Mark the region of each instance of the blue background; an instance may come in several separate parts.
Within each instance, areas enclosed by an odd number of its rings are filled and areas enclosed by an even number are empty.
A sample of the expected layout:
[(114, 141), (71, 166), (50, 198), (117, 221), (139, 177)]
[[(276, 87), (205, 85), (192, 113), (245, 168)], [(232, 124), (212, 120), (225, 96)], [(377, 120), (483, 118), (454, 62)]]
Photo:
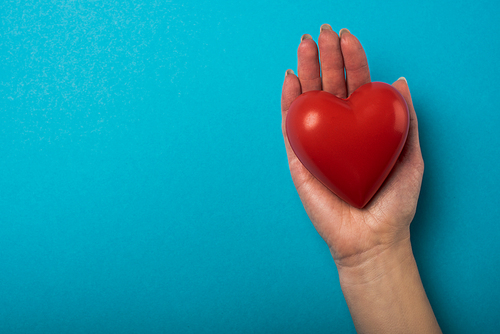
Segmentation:
[(499, 86), (499, 6), (492, 1), (308, 1), (290, 3), (286, 1), (43, 1), (1, 1), (0, 11), (0, 333), (160, 333), (164, 332), (201, 333), (354, 333), (354, 328), (340, 288), (336, 269), (327, 248), (310, 223), (290, 179), (280, 127), (280, 91), (286, 68), (296, 69), (296, 49), (304, 32), (317, 37), (321, 23), (330, 23), (336, 32), (345, 26), (360, 39), (367, 53), (373, 81), (393, 82), (402, 75), (408, 79), (418, 117), (426, 169), (417, 215), (412, 224), (412, 242), (426, 290), (444, 333), (495, 333), (500, 329), (499, 248), (500, 147), (498, 97)]

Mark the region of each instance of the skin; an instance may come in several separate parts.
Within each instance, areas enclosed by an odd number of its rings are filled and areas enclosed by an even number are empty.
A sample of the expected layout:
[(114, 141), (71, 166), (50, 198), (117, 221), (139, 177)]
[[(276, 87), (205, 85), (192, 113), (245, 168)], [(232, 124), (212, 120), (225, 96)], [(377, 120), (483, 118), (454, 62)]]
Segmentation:
[(402, 77), (392, 84), (406, 100), (410, 114), (410, 128), (406, 144), (394, 168), (386, 181), (375, 197), (362, 209), (354, 208), (336, 196), (311, 175), (298, 159), (290, 147), (285, 129), (286, 114), (291, 104), (301, 93), (313, 90), (324, 90), (341, 98), (345, 98), (362, 85), (371, 81), (366, 55), (358, 39), (346, 29), (342, 29), (337, 35), (328, 24), (323, 24), (317, 45), (309, 34), (303, 35), (298, 50), (298, 76), (291, 70), (287, 70), (282, 91), (282, 128), (292, 179), (306, 211), (318, 232), (327, 243), (338, 269), (342, 289), (351, 313), (356, 328), (359, 333), (441, 333), (440, 329), (423, 288), (411, 248), (409, 227), (415, 213), (424, 170), (424, 164), (419, 144), (417, 119), (406, 80)]

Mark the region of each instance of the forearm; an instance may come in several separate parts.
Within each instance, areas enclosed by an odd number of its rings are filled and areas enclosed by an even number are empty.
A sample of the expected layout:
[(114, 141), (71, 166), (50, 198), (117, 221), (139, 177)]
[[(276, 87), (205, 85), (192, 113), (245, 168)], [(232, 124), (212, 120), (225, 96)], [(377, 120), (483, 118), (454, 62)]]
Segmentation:
[(417, 266), (412, 251), (409, 238), (383, 250), (373, 250), (373, 254), (364, 254), (365, 260), (353, 266), (337, 265), (341, 286), (357, 331), (359, 333), (441, 333), (440, 329), (428, 300), (420, 278)]

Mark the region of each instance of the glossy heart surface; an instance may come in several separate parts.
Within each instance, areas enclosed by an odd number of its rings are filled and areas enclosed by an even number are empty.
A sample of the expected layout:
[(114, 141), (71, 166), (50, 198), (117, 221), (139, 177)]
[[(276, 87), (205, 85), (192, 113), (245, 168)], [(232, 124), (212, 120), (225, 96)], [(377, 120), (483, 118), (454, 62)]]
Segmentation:
[(325, 91), (309, 91), (298, 96), (289, 108), (286, 120), (286, 130), (291, 147), (304, 166), (321, 182), (344, 201), (358, 208), (363, 208), (377, 192), (392, 169), (405, 143), (409, 127), (409, 114), (407, 105), (401, 94), (391, 85), (379, 82), (373, 82), (361, 86), (346, 99), (341, 99)]

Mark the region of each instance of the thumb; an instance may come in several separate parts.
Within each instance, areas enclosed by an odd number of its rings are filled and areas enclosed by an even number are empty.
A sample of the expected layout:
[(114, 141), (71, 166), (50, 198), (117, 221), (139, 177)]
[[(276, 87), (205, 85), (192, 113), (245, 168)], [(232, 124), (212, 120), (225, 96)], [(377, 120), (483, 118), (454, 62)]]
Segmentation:
[(395, 88), (396, 88), (406, 101), (409, 110), (410, 124), (410, 131), (411, 131), (413, 127), (415, 131), (418, 135), (418, 133), (417, 117), (413, 106), (412, 100), (407, 81), (404, 77), (401, 77), (391, 85)]
[(413, 105), (411, 96), (407, 81), (403, 76), (396, 81), (391, 85), (398, 90), (405, 100), (407, 104), (409, 111), (410, 122), (409, 131), (405, 147), (402, 153), (402, 156), (406, 156), (412, 160), (421, 160), (420, 144), (419, 142), (418, 125), (417, 116)]
[(414, 115), (416, 119), (416, 117), (415, 112), (412, 101), (411, 96), (406, 78), (402, 77), (401, 77), (391, 85), (397, 89), (404, 98), (408, 106), (410, 113), (410, 118), (413, 118)]

